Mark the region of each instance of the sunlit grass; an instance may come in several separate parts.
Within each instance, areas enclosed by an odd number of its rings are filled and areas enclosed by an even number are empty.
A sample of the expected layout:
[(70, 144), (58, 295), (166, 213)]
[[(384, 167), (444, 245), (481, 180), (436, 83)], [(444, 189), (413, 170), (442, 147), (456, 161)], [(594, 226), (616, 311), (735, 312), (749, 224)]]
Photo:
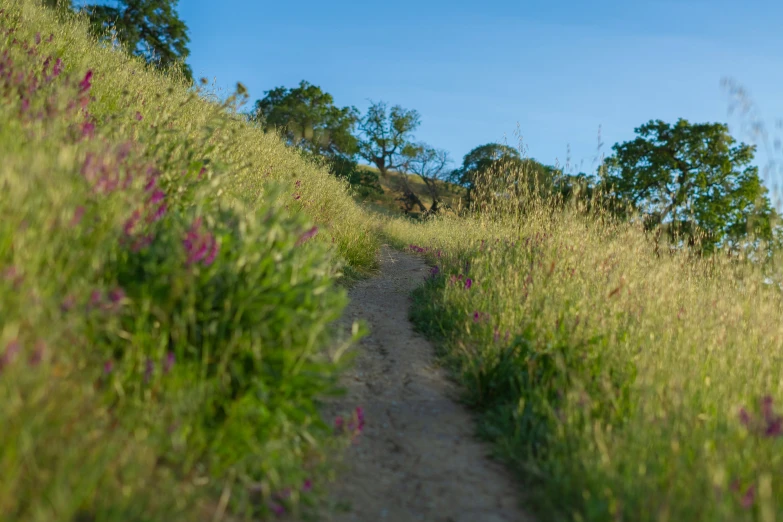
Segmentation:
[(436, 268), (425, 286), (415, 294), (414, 320), (439, 343), (465, 389), (466, 400), (478, 410), (481, 433), (495, 442), (495, 448), (531, 486), (524, 495), (550, 520), (772, 520), (783, 515), (783, 482), (778, 478), (783, 446), (780, 411), (783, 389), (780, 361), (783, 355), (780, 292), (766, 281), (759, 268), (721, 256), (696, 261), (685, 253), (657, 256), (651, 240), (636, 226), (614, 222), (602, 213), (588, 215), (578, 208), (520, 198), (488, 200), (481, 213), (469, 219), (442, 218), (419, 224), (400, 219), (386, 223), (385, 232), (397, 245), (423, 251)]
[(180, 82), (87, 37), (86, 23), (78, 18), (61, 19), (32, 1), (10, 0), (0, 3), (0, 383), (0, 519), (21, 521), (84, 520), (220, 520), (229, 514), (257, 518), (316, 504), (330, 472), (329, 457), (350, 440), (319, 414), (318, 399), (335, 391), (340, 368), (334, 324), (346, 303), (346, 291), (336, 284), (346, 271), (356, 274), (374, 268), (377, 241), (362, 210), (354, 204), (346, 185), (239, 117), (234, 109), (239, 96), (220, 103)]

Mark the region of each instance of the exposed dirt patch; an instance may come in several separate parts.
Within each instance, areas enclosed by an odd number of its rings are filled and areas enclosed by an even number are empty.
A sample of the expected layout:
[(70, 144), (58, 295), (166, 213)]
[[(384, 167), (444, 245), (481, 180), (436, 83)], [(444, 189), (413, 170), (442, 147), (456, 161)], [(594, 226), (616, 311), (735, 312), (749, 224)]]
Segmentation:
[(332, 493), (335, 502), (348, 506), (348, 511), (332, 515), (331, 522), (374, 521), (500, 522), (533, 520), (517, 505), (522, 492), (503, 467), (488, 458), (489, 448), (474, 438), (474, 421), (464, 407), (456, 402), (457, 390), (435, 362), (434, 349), (423, 337), (414, 332), (408, 318), (411, 292), (429, 272), (422, 259), (383, 247), (381, 275), (358, 283), (350, 292), (351, 302), (343, 319), (348, 326), (356, 319), (367, 320), (372, 331), (355, 349), (360, 350), (354, 369), (345, 375), (343, 383), (349, 393), (333, 407), (346, 410), (360, 404), (365, 412), (366, 425), (358, 443), (348, 450), (344, 470)]

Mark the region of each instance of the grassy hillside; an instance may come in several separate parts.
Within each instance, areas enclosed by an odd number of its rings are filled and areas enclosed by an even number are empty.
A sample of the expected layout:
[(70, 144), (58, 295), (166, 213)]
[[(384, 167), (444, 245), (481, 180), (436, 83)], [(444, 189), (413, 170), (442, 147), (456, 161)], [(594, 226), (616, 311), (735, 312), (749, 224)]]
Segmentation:
[(637, 227), (613, 223), (604, 216), (587, 217), (574, 210), (554, 210), (543, 204), (521, 216), (485, 212), (483, 218), (457, 220), (447, 217), (420, 224), (400, 219), (388, 222), (386, 232), (397, 244), (425, 254), (434, 266), (431, 279), (415, 296), (414, 321), (439, 343), (457, 378), (465, 385), (465, 399), (480, 413), (482, 434), (495, 442), (497, 451), (530, 485), (528, 495), (546, 520), (727, 520), (772, 520), (783, 515), (783, 485), (779, 473), (783, 446), (781, 361), (783, 357), (780, 292), (765, 283), (758, 269), (721, 257), (698, 262), (681, 255), (657, 258), (651, 243)]
[(60, 20), (31, 0), (2, 0), (0, 10), (0, 280), (0, 519), (20, 521), (220, 520), (226, 512), (263, 517), (315, 502), (329, 468), (327, 458), (353, 434), (340, 432), (318, 414), (316, 398), (332, 392), (341, 363), (332, 324), (346, 304), (346, 291), (336, 284), (345, 270), (364, 271), (374, 267), (377, 244), (363, 212), (354, 204), (344, 184), (237, 117), (229, 103), (222, 106), (177, 81), (90, 39), (81, 19)]
[[(503, 200), (470, 218), (449, 213), (423, 223), (399, 216), (393, 194), (397, 173), (382, 181), (385, 195), (367, 205), (384, 213), (383, 220), (355, 204), (346, 185), (237, 116), (232, 100), (222, 105), (206, 91), (189, 87), (89, 38), (83, 20), (58, 18), (32, 0), (0, 0), (0, 423), (0, 519), (19, 521), (127, 521), (265, 518), (318, 505), (332, 460), (358, 431), (319, 416), (319, 398), (335, 392), (347, 340), (338, 338), (333, 325), (346, 304), (345, 275), (375, 268), (379, 230), (396, 245), (426, 255), (435, 268), (414, 297), (413, 319), (439, 346), (480, 418), (481, 432), (528, 485), (524, 491), (546, 520), (606, 521), (761, 520), (783, 518), (783, 482), (778, 474), (783, 453), (781, 294), (757, 267), (722, 256), (696, 260), (681, 254), (658, 256), (645, 233), (631, 225), (544, 202)], [(462, 189), (444, 184), (446, 202), (457, 208)], [(421, 180), (410, 177), (416, 191), (426, 195)]]
[[(397, 200), (399, 193), (398, 189), (401, 176), (407, 176), (407, 180), (413, 190), (429, 209), (432, 204), (432, 200), (422, 179), (416, 175), (409, 175), (391, 171), (388, 178), (379, 177), (379, 182), (384, 193), (376, 197), (369, 197), (362, 200), (363, 205), (385, 215), (399, 215), (403, 210), (401, 203)], [(444, 181), (438, 181), (439, 194), (444, 205), (444, 212), (448, 214), (456, 213), (464, 205), (462, 201), (466, 196), (466, 191), (463, 187)], [(378, 170), (371, 166), (363, 166), (359, 167), (378, 174)], [(420, 217), (421, 212), (417, 210), (409, 214), (413, 217)]]

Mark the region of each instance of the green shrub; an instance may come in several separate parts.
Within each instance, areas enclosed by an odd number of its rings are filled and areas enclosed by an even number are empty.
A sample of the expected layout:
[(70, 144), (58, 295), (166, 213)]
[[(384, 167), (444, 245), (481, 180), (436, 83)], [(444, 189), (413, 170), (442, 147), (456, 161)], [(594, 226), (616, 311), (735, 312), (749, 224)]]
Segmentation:
[[(349, 440), (318, 415), (318, 398), (336, 392), (336, 378), (342, 366), (332, 324), (346, 304), (346, 291), (336, 284), (345, 266), (358, 271), (373, 266), (376, 241), (365, 226), (345, 226), (361, 216), (341, 183), (232, 117), (231, 102), (218, 106), (120, 53), (94, 46), (81, 20), (62, 20), (29, 1), (5, 2), (0, 16), (0, 188), (0, 432), (0, 518), (8, 520), (188, 520), (227, 512), (257, 516), (316, 502), (331, 454)], [(266, 179), (236, 161), (241, 153), (259, 154), (248, 162), (278, 162), (283, 171)], [(294, 181), (305, 197), (291, 198)], [(251, 147), (253, 136), (263, 143)]]

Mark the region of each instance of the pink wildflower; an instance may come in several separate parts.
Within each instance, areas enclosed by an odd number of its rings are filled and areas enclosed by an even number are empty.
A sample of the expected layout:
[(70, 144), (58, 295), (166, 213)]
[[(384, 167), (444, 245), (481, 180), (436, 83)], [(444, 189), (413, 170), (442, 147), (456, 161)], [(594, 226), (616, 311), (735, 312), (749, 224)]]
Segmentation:
[(125, 299), (126, 295), (124, 291), (121, 287), (117, 287), (109, 292), (108, 296), (110, 301), (116, 304), (120, 302)]
[(80, 89), (82, 93), (87, 91), (91, 88), (92, 84), (91, 82), (93, 74), (92, 70), (88, 70), (84, 78), (79, 84)]
[(741, 504), (743, 508), (747, 509), (751, 508), (754, 502), (755, 496), (755, 489), (753, 485), (750, 485), (746, 491), (741, 500)]
[(20, 349), (20, 343), (16, 340), (11, 340), (7, 345), (1, 357), (0, 355), (0, 370), (12, 363), (18, 353)]
[(124, 223), (123, 229), (126, 235), (132, 235), (133, 231), (141, 216), (139, 210), (135, 210), (129, 219)]
[(176, 359), (175, 358), (175, 354), (172, 352), (168, 352), (168, 353), (165, 360), (163, 364), (163, 370), (165, 374), (168, 374), (173, 367), (175, 363)]
[(317, 226), (313, 226), (313, 227), (301, 235), (299, 239), (297, 240), (296, 245), (300, 245), (304, 243), (316, 235), (318, 231), (318, 227)]
[(159, 202), (164, 200), (165, 194), (164, 192), (158, 189), (154, 191), (150, 198), (150, 203), (153, 204), (159, 203)]
[(83, 206), (79, 206), (74, 210), (74, 214), (70, 222), (70, 226), (73, 227), (79, 224), (85, 212), (85, 208)]
[(167, 211), (167, 207), (166, 203), (161, 203), (157, 208), (154, 213), (150, 214), (147, 219), (148, 222), (154, 222), (160, 220)]
[(85, 121), (82, 125), (81, 128), (82, 138), (93, 138), (95, 131), (95, 124), (89, 121)]
[(38, 341), (33, 352), (29, 357), (28, 361), (31, 366), (36, 366), (42, 362), (46, 349), (46, 343), (42, 341)]

